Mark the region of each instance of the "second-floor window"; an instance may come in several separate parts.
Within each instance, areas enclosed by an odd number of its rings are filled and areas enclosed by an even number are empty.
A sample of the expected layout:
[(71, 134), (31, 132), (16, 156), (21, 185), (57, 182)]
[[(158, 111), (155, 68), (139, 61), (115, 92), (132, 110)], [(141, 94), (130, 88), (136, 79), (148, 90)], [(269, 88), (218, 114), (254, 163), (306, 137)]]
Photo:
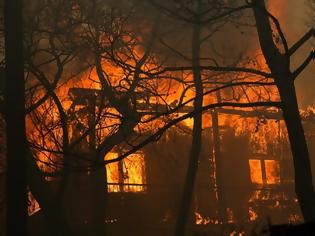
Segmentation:
[(249, 161), (250, 175), (251, 181), (252, 183), (261, 185), (265, 184), (270, 185), (275, 184), (279, 184), (280, 182), (280, 168), (279, 161), (270, 159), (250, 159)]

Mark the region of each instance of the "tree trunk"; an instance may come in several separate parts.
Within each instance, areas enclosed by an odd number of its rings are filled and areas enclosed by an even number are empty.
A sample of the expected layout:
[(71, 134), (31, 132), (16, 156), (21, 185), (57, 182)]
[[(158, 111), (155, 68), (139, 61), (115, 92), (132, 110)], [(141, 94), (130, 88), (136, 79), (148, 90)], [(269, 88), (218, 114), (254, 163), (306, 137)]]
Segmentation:
[(50, 187), (36, 163), (35, 160), (30, 151), (28, 151), (27, 158), (27, 165), (28, 175), (27, 177), (29, 188), (36, 200), (39, 204), (42, 212), (45, 218), (46, 223), (46, 227), (49, 232), (47, 233), (53, 236), (66, 236), (70, 235), (70, 233), (61, 210), (61, 206), (57, 200), (57, 195)]
[(315, 221), (315, 197), (313, 185), (312, 180), (312, 175), (308, 149), (300, 116), (298, 106), (295, 90), (293, 82), (287, 82), (278, 87), (280, 94), (281, 99), (283, 106), (283, 114), (287, 129), (292, 153), (293, 157), (295, 176), (295, 190), (300, 206), (303, 216), (305, 221)]
[(22, 4), (22, 0), (5, 0), (4, 5), (5, 41), (6, 84), (5, 82), (5, 114), (6, 124), (7, 146), (7, 207), (7, 236), (15, 236), (27, 235), (27, 199), (26, 176), (26, 160), (25, 151), (26, 147), (24, 107), (25, 102), (24, 95), (24, 71), (23, 48)]
[(315, 200), (308, 149), (300, 116), (298, 106), (294, 84), (294, 79), (290, 70), (289, 55), (281, 54), (273, 39), (274, 33), (271, 27), (269, 17), (266, 11), (265, 0), (253, 0), (252, 2), (260, 45), (268, 66), (278, 87), (283, 108), (283, 115), (287, 128), (293, 159), (295, 174), (295, 189), (302, 213), (305, 221), (315, 221)]
[(216, 184), (216, 188), (218, 199), (218, 213), (219, 221), (223, 223), (223, 224), (227, 223), (227, 217), (226, 206), (224, 188), (224, 183), (222, 174), (223, 168), (222, 164), (221, 145), (220, 137), (219, 122), (219, 117), (218, 113), (215, 109), (211, 114), (212, 116), (213, 139), (214, 153), (215, 167)]
[(91, 172), (88, 178), (89, 178), (89, 182), (91, 189), (91, 197), (90, 201), (92, 213), (91, 218), (92, 216), (91, 223), (91, 231), (92, 235), (98, 236), (105, 236), (106, 232), (106, 226), (105, 222), (106, 212), (106, 200), (107, 192), (106, 169), (102, 167), (99, 168)]
[[(213, 146), (215, 165), (216, 187), (217, 194), (218, 200), (218, 214), (219, 220), (223, 223), (227, 223), (227, 209), (226, 204), (224, 187), (223, 172), (222, 158), (221, 147), (220, 133), (219, 122), (219, 114), (217, 110), (215, 108), (211, 114), (212, 116), (212, 124), (213, 142)], [(220, 91), (216, 91), (216, 98), (218, 103), (222, 103), (221, 93)]]
[[(176, 223), (175, 230), (175, 236), (181, 236), (185, 235), (186, 228), (188, 220), (191, 214), (191, 203), (194, 189), (194, 185), (196, 177), (198, 166), (199, 158), (201, 150), (202, 122), (202, 113), (196, 112), (194, 119), (192, 135), (192, 144), (190, 152), (187, 174), (186, 175), (181, 201)], [(196, 110), (201, 108), (203, 103), (203, 87), (201, 78), (200, 65), (200, 41), (201, 27), (199, 23), (195, 23), (193, 28), (192, 37), (192, 56), (193, 60), (192, 62), (193, 68), (194, 83), (196, 91), (196, 97), (194, 103), (194, 109)], [(198, 2), (198, 8), (200, 8), (200, 0)]]
[[(105, 222), (106, 212), (107, 184), (107, 180), (106, 165), (98, 168), (92, 171), (91, 172), (88, 177), (88, 182), (91, 187), (91, 200), (90, 204), (92, 209), (91, 230), (92, 235), (96, 235), (103, 236), (106, 234), (106, 226)], [(91, 153), (95, 152), (96, 148), (96, 144), (95, 121), (95, 110), (96, 104), (95, 100), (89, 102), (89, 108), (90, 112), (88, 120), (89, 129), (93, 129), (92, 130), (89, 136), (89, 146)], [(100, 162), (103, 161), (103, 157), (98, 156)]]

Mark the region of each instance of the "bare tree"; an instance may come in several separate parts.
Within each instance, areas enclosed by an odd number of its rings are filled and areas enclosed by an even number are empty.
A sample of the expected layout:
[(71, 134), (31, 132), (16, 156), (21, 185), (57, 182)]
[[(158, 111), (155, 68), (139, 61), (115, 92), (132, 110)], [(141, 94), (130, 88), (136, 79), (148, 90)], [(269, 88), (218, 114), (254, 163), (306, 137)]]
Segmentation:
[[(260, 45), (263, 53), (279, 92), (282, 105), (283, 115), (287, 128), (293, 157), (295, 173), (295, 189), (302, 213), (305, 221), (315, 221), (315, 206), (314, 202), (315, 198), (312, 180), (312, 174), (310, 164), (309, 155), (298, 106), (294, 83), (296, 79), (300, 74), (309, 64), (314, 58), (314, 52), (312, 51), (296, 70), (291, 73), (290, 64), (290, 59), (297, 50), (309, 39), (314, 36), (314, 30), (312, 29), (308, 32), (289, 49), (288, 45), (278, 22), (266, 9), (264, 0), (253, 0), (252, 4), (256, 22)], [(277, 44), (275, 37), (280, 39), (281, 45)]]
[[(70, 178), (78, 173), (92, 173), (85, 177), (93, 183), (94, 205), (99, 208), (95, 212), (93, 227), (100, 234), (105, 231), (103, 225), (105, 214), (106, 164), (122, 160), (146, 145), (159, 139), (166, 130), (187, 118), (194, 117), (193, 140), (190, 156), (190, 163), (180, 212), (177, 225), (177, 235), (183, 235), (190, 211), (195, 177), (197, 170), (201, 142), (202, 112), (218, 107), (231, 106), (236, 107), (281, 106), (279, 102), (268, 99), (251, 102), (239, 102), (235, 97), (203, 106), (203, 98), (224, 89), (245, 86), (268, 86), (276, 84), (270, 81), (277, 73), (271, 73), (243, 66), (219, 66), (213, 59), (211, 65), (202, 66), (201, 43), (209, 38), (202, 38), (202, 26), (212, 22), (217, 22), (242, 10), (255, 6), (248, 4), (239, 7), (232, 5), (227, 8), (219, 1), (218, 10), (213, 16), (211, 8), (203, 12), (201, 8), (202, 1), (198, 1), (192, 8), (185, 8), (186, 4), (181, 5), (180, 13), (189, 11), (193, 18), (185, 18), (185, 14), (174, 14), (175, 17), (192, 25), (191, 59), (188, 66), (169, 66), (155, 50), (159, 32), (161, 16), (157, 16), (155, 23), (148, 21), (144, 31), (140, 31), (134, 27), (136, 21), (131, 13), (130, 9), (119, 10), (101, 1), (78, 1), (71, 4), (67, 1), (53, 1), (35, 5), (36, 17), (32, 18), (25, 38), (27, 82), (26, 95), (26, 111), (33, 130), (28, 132), (29, 145), (31, 150), (28, 154), (29, 160), (29, 185), (35, 197), (39, 202), (50, 223), (52, 234), (59, 234), (54, 225), (66, 227), (64, 220), (57, 217), (62, 211), (62, 200), (66, 189), (71, 185)], [(126, 146), (122, 155), (110, 160), (104, 160), (105, 156), (120, 145)], [(183, 87), (183, 92), (177, 97), (178, 101), (170, 97), (170, 89), (175, 83)], [(227, 79), (232, 73), (238, 74), (254, 75), (260, 79), (239, 80)], [(57, 192), (51, 190), (49, 182), (44, 179), (51, 175), (60, 183)], [(90, 82), (85, 91), (75, 87), (82, 82), (80, 78)], [(187, 72), (193, 75), (193, 80), (178, 75), (177, 72)], [(153, 2), (157, 8), (172, 14), (172, 10)], [(195, 92), (194, 97), (188, 99), (184, 96), (189, 89)], [(296, 77), (304, 66), (295, 72)], [(69, 106), (69, 96), (73, 100)], [(183, 110), (186, 114), (178, 116)], [(161, 42), (164, 46), (168, 47), (167, 43)]]

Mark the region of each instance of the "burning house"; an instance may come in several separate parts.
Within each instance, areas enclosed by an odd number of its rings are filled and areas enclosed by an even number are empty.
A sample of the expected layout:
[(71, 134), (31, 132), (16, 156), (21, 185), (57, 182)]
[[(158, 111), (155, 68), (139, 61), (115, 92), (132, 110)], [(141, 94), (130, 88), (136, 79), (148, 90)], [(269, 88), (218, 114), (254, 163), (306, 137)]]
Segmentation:
[[(303, 162), (298, 168), (292, 164), (299, 161), (299, 155), (292, 155), (292, 130), (285, 128), (288, 121), (299, 131), (300, 138), (306, 136), (310, 157), (315, 156), (315, 113), (312, 107), (299, 111), (293, 80), (288, 86), (282, 80), (288, 77), (296, 78), (314, 58), (314, 52), (291, 74), (290, 57), (315, 34), (312, 29), (289, 49), (277, 20), (282, 3), (270, 3), (265, 15), (258, 11), (265, 1), (251, 1), (240, 7), (236, 1), (117, 1), (39, 1), (26, 7), (25, 12), (33, 16), (25, 19), (25, 114), (27, 148), (29, 229), (32, 235), (57, 235), (65, 231), (72, 235), (141, 235), (146, 236), (173, 235), (182, 207), (189, 212), (182, 226), (187, 235), (249, 235), (255, 231), (261, 233), (260, 225), (299, 223), (305, 219), (300, 196), (311, 192), (312, 186), (299, 194), (294, 193), (296, 186), (303, 186), (303, 175), (295, 175), (297, 170), (303, 173)], [(273, 46), (279, 57), (268, 60), (268, 47), (263, 47), (260, 32), (269, 33), (267, 43)], [(0, 145), (0, 187), (4, 187), (5, 164), (4, 159), (5, 145)], [(285, 109), (289, 110), (298, 122), (300, 112), (305, 130), (287, 117)], [(254, 41), (252, 32), (258, 33), (258, 40)], [(234, 40), (226, 40), (231, 31)], [(0, 195), (0, 207), (6, 204)], [(6, 139), (1, 132), (0, 143)], [(237, 12), (250, 9), (251, 13)], [(1, 119), (0, 128), (5, 126)], [(290, 110), (292, 102), (295, 110)]]
[[(286, 222), (298, 223), (302, 220), (294, 191), (294, 177), (291, 156), (286, 133), (281, 114), (278, 110), (245, 111), (234, 109), (219, 109), (208, 111), (205, 118), (210, 119), (203, 128), (202, 150), (196, 182), (193, 203), (194, 212), (191, 216), (190, 232), (211, 232), (215, 234), (222, 230), (243, 232), (250, 229), (249, 225), (268, 220), (274, 224)], [(172, 228), (175, 222), (187, 168), (189, 148), (191, 141), (191, 123), (185, 120), (167, 131), (159, 140), (132, 154), (121, 160), (107, 164), (102, 172), (103, 181), (99, 187), (103, 188), (102, 197), (106, 199), (105, 222), (111, 235), (122, 235), (128, 233), (132, 235), (146, 235), (150, 232), (157, 232), (156, 235), (167, 235), (172, 232)], [(68, 187), (64, 190), (69, 217), (74, 225), (84, 232), (84, 226), (93, 221), (93, 212), (98, 206), (93, 205), (94, 198), (91, 174), (94, 170), (89, 162), (78, 161), (86, 167), (70, 176)], [(73, 140), (76, 140), (76, 132), (90, 128), (82, 126), (90, 124), (93, 128), (96, 118), (93, 111), (98, 104), (99, 90), (76, 88), (72, 88), (68, 91), (71, 102), (69, 110), (76, 117), (71, 124), (73, 128)], [(79, 152), (87, 152), (94, 149), (97, 138), (100, 134), (96, 128), (81, 142), (78, 148)], [(124, 145), (119, 145), (103, 158), (109, 160), (119, 157), (125, 150)], [(304, 121), (309, 128), (311, 142), (312, 139), (313, 121), (312, 112), (305, 112)], [(188, 111), (192, 108), (188, 106), (182, 109)], [(245, 226), (237, 229), (234, 225)], [(216, 115), (219, 119), (213, 119)]]

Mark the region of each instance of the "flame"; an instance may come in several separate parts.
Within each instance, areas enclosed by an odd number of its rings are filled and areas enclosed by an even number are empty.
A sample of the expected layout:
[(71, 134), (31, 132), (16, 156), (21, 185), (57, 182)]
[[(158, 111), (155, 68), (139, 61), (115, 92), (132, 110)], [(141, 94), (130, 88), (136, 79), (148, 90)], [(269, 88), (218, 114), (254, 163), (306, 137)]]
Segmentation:
[[(145, 190), (144, 186), (145, 182), (145, 170), (144, 159), (144, 155), (139, 153), (135, 153), (130, 155), (123, 161), (124, 163), (123, 168), (124, 166), (123, 172), (124, 170), (124, 183), (127, 185), (124, 185), (124, 191), (127, 192), (140, 192)], [(129, 185), (131, 184), (136, 184), (134, 185)]]
[[(119, 180), (119, 172), (118, 165), (117, 161), (106, 165), (107, 182), (109, 183), (108, 187), (108, 191), (111, 192), (118, 192), (120, 191)], [(110, 152), (106, 155), (105, 159), (108, 160), (117, 158), (118, 155), (119, 154)]]
[(290, 214), (288, 218), (290, 224), (298, 223), (303, 222), (303, 217), (302, 219), (301, 215), (295, 214)]
[(226, 210), (227, 216), (227, 222), (230, 223), (234, 223), (235, 222), (234, 218), (234, 214), (232, 209), (231, 208), (227, 208)]
[[(60, 151), (60, 143), (56, 143), (56, 139), (60, 142), (62, 133), (61, 128), (56, 125), (61, 121), (56, 107), (49, 98), (44, 104), (40, 106), (37, 110), (38, 121), (43, 121), (42, 127), (46, 126), (53, 127), (52, 137), (46, 136), (44, 140), (37, 128), (40, 125), (34, 121), (34, 117), (27, 116), (28, 138), (43, 149), (36, 154), (40, 168), (46, 171), (53, 171), (56, 169), (50, 166), (60, 159), (58, 155), (53, 154), (48, 150)], [(108, 188), (108, 192), (141, 192), (145, 191), (146, 179), (144, 153), (134, 153), (124, 160), (120, 162), (116, 162), (106, 165)], [(268, 154), (268, 143), (273, 142), (277, 142), (277, 135), (278, 125), (274, 122), (268, 122), (264, 119), (260, 119), (258, 126), (256, 118), (241, 119), (237, 116), (226, 115), (220, 114), (219, 126), (227, 125), (231, 127), (235, 128), (237, 136), (250, 130), (250, 140), (253, 152), (261, 154)], [(95, 68), (92, 67), (72, 79), (67, 81), (56, 89), (56, 93), (66, 111), (70, 108), (72, 103), (68, 96), (68, 92), (71, 87), (101, 90), (101, 85)], [(249, 160), (250, 176), (252, 183), (260, 185), (266, 184), (280, 184), (280, 166), (278, 161), (270, 159), (266, 160), (254, 159)], [(275, 88), (246, 88), (240, 87), (238, 88), (228, 89), (222, 93), (223, 99), (242, 102), (262, 100), (274, 100), (278, 99), (278, 94)], [(168, 95), (162, 99), (158, 97), (150, 97), (147, 102), (154, 104), (164, 104), (168, 105), (176, 101), (184, 91), (184, 87), (180, 83), (170, 82), (166, 79), (159, 79), (158, 83), (149, 85), (155, 87), (158, 93), (162, 94), (167, 91)], [(130, 82), (130, 78), (125, 78), (126, 75), (124, 69), (109, 61), (103, 60), (102, 65), (108, 76), (112, 85), (117, 86), (126, 79)], [(259, 51), (254, 51), (251, 56), (255, 59), (247, 62), (247, 66), (261, 69), (268, 71), (265, 60)], [(119, 123), (119, 119), (113, 119), (107, 117), (98, 126), (100, 139), (107, 136), (115, 128), (101, 129), (101, 125), (109, 125)], [(218, 224), (219, 222), (208, 217), (204, 217), (199, 213), (195, 211), (195, 221), (197, 225)], [(281, 15), (281, 10), (285, 1), (275, 1), (271, 6), (271, 11), (276, 15)], [(164, 124), (164, 121), (158, 120), (151, 123), (151, 126), (146, 127), (143, 125), (136, 127), (137, 130), (143, 129), (152, 130)], [(149, 62), (144, 65), (145, 70), (149, 71), (157, 67), (156, 60), (154, 56)], [(203, 115), (203, 127), (210, 127), (212, 126), (209, 112)], [(208, 105), (217, 101), (217, 96), (213, 94), (205, 97), (204, 105)], [(142, 57), (144, 53), (142, 48), (136, 47), (133, 53), (138, 59)], [(258, 214), (251, 208), (249, 208), (249, 217), (252, 222), (258, 218)], [(194, 97), (195, 95), (194, 91), (190, 88), (185, 95), (185, 101)], [(117, 157), (119, 153), (111, 152), (105, 156), (106, 161)], [(183, 123), (190, 128), (193, 126), (193, 118), (185, 120)], [(232, 209), (228, 209), (227, 213), (230, 222), (234, 222)], [(74, 137), (76, 130), (75, 126), (70, 126), (69, 130), (70, 136)], [(135, 62), (129, 58), (125, 58), (125, 63), (135, 66)], [(191, 74), (186, 74), (181, 76), (187, 81), (192, 80)], [(44, 91), (41, 90), (36, 93), (38, 98), (44, 95)], [(111, 108), (107, 111), (116, 115), (119, 113)], [(83, 144), (88, 144), (89, 139), (81, 143), (81, 148), (86, 149)], [(86, 125), (86, 118), (81, 117), (79, 121)], [(246, 80), (259, 80), (259, 78), (252, 77)], [(239, 74), (243, 81), (246, 75)], [(46, 120), (40, 120), (41, 116), (45, 116)], [(262, 179), (265, 172), (266, 180)], [(243, 110), (248, 111), (253, 109), (248, 108)], [(143, 98), (140, 98), (141, 102), (145, 102)], [(126, 82), (123, 86), (129, 86)], [(84, 108), (79, 106), (78, 110)], [(192, 102), (188, 105), (192, 106)]]
[[(279, 162), (275, 160), (264, 160), (250, 159), (249, 161), (250, 171), (250, 175), (252, 183), (258, 184), (262, 185), (263, 183), (270, 184), (279, 184), (280, 182), (280, 169)], [(265, 174), (266, 178), (264, 181), (263, 176), (263, 171)], [(264, 168), (262, 168), (262, 162), (264, 162)]]
[(250, 221), (254, 221), (258, 219), (258, 214), (254, 211), (252, 207), (249, 207), (249, 212), (248, 210), (249, 215), (249, 219)]
[[(144, 155), (141, 153), (135, 153), (130, 155), (121, 162), (114, 162), (106, 165), (107, 176), (108, 188), (108, 192), (141, 192), (145, 191), (146, 178), (145, 177), (145, 172)], [(105, 159), (108, 160), (113, 159), (118, 157), (118, 153), (113, 153), (111, 152), (106, 155)]]
[(199, 213), (196, 211), (194, 212), (195, 216), (195, 223), (198, 225), (208, 225), (211, 221), (209, 217), (205, 217), (205, 218)]

